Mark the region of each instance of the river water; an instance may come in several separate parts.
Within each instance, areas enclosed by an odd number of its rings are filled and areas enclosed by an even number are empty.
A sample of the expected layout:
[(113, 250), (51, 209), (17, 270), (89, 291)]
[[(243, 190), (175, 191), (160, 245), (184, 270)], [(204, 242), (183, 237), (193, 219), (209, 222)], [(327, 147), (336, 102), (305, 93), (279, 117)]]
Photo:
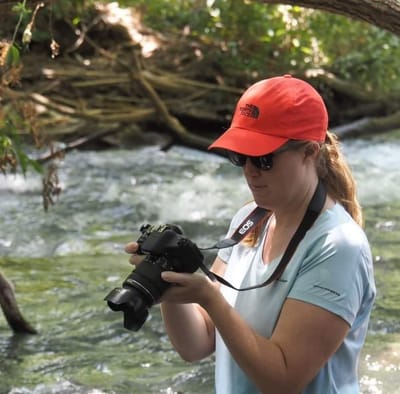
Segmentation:
[[(213, 358), (192, 364), (185, 363), (175, 354), (164, 333), (157, 305), (150, 309), (150, 318), (137, 333), (123, 329), (121, 313), (111, 311), (103, 300), (107, 293), (122, 282), (132, 270), (122, 249), (128, 241), (137, 239), (141, 224), (175, 223), (182, 226), (186, 235), (202, 247), (210, 246), (224, 234), (231, 216), (250, 196), (239, 170), (217, 156), (182, 148), (174, 148), (167, 152), (161, 152), (155, 147), (143, 147), (132, 150), (70, 153), (61, 164), (59, 174), (64, 191), (56, 205), (44, 213), (41, 201), (41, 181), (38, 175), (0, 177), (0, 269), (14, 284), (19, 305), (24, 315), (39, 331), (39, 335), (13, 336), (4, 319), (0, 314), (0, 394), (64, 394), (213, 393)], [(366, 213), (366, 230), (373, 249), (378, 290), (378, 296), (360, 366), (361, 393), (400, 393), (400, 346), (399, 299), (400, 261), (399, 257), (400, 213), (400, 142), (354, 141), (345, 143), (343, 148), (357, 179), (360, 199)], [(214, 257), (211, 253), (206, 255), (207, 262)]]

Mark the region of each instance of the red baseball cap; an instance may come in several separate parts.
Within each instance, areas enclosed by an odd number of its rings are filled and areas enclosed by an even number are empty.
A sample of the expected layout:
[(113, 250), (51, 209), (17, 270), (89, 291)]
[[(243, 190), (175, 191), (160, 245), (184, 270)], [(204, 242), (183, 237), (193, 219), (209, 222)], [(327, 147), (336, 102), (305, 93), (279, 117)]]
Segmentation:
[(251, 156), (258, 156), (270, 153), (277, 149), (289, 140), (298, 140), (324, 142), (328, 125), (328, 115), (326, 107), (322, 98), (312, 86), (306, 82), (288, 75), (284, 75), (259, 81), (248, 88), (238, 101), (233, 117), (230, 128), (208, 147), (211, 149), (225, 149)]

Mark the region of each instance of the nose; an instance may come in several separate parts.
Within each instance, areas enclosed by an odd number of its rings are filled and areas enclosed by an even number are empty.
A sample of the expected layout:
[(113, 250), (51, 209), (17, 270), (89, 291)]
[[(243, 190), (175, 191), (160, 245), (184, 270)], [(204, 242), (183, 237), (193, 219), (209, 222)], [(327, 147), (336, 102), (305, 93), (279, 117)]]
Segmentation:
[(258, 176), (261, 174), (261, 170), (259, 169), (247, 158), (244, 166), (243, 167), (243, 171), (245, 175), (246, 176), (251, 177)]

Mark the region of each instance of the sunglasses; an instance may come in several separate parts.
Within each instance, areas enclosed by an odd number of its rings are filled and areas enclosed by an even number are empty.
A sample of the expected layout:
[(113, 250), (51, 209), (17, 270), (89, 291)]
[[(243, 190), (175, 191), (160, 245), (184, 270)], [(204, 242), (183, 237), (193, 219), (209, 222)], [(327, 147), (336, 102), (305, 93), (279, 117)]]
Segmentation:
[(232, 151), (228, 151), (227, 154), (228, 158), (234, 166), (243, 167), (246, 163), (248, 158), (254, 166), (258, 169), (265, 171), (271, 170), (273, 166), (273, 159), (274, 153), (270, 153), (265, 155), (259, 156), (249, 156), (238, 153)]
[(232, 151), (226, 151), (227, 156), (231, 163), (239, 167), (243, 167), (246, 163), (248, 158), (256, 168), (264, 171), (268, 171), (272, 169), (273, 165), (273, 157), (285, 151), (290, 150), (296, 150), (308, 144), (308, 141), (299, 141), (291, 140), (282, 147), (271, 153), (259, 156), (251, 156), (245, 155)]

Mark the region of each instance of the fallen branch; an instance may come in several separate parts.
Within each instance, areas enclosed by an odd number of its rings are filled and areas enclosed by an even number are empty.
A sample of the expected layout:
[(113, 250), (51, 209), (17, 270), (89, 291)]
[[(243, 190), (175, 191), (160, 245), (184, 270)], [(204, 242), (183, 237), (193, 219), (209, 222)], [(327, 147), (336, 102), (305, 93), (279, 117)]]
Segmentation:
[[(211, 138), (220, 130), (228, 124), (236, 102), (243, 90), (238, 88), (188, 79), (177, 73), (165, 70), (159, 70), (156, 65), (143, 58), (140, 46), (129, 43), (117, 52), (111, 52), (101, 47), (87, 35), (84, 40), (95, 49), (95, 55), (85, 65), (78, 58), (75, 62), (70, 58), (56, 61), (46, 68), (38, 67), (38, 62), (32, 61), (29, 68), (23, 68), (28, 81), (34, 81), (32, 91), (18, 91), (5, 88), (0, 93), (3, 101), (8, 99), (23, 102), (33, 102), (37, 111), (38, 126), (48, 134), (50, 138), (65, 141), (66, 137), (71, 137), (84, 144), (102, 138), (96, 134), (80, 139), (83, 134), (88, 134), (100, 124), (102, 129), (116, 126), (126, 130), (126, 123), (138, 123), (144, 133), (155, 126), (170, 137), (171, 145), (178, 143), (195, 149), (206, 150)], [(332, 119), (333, 123), (360, 118), (366, 113), (371, 117), (399, 111), (399, 93), (379, 94), (366, 90), (359, 86), (339, 78), (326, 70), (310, 70), (304, 75), (298, 76), (309, 80), (316, 85), (323, 85), (328, 98), (333, 97), (339, 100), (338, 109), (333, 102)], [(363, 120), (337, 130), (346, 137), (363, 135), (364, 131), (367, 135), (379, 131), (381, 124)], [(397, 128), (397, 122), (387, 123)], [(86, 132), (85, 125), (89, 125)]]
[(137, 53), (137, 51), (134, 51), (134, 61), (136, 68), (136, 73), (130, 73), (131, 77), (135, 79), (141, 86), (144, 91), (150, 99), (156, 109), (157, 112), (170, 130), (177, 141), (183, 143), (187, 146), (201, 148), (203, 149), (210, 144), (209, 140), (199, 136), (189, 133), (176, 117), (171, 114), (168, 109), (155, 90), (151, 85), (143, 76), (140, 69), (140, 65)]
[(11, 284), (4, 275), (0, 271), (0, 305), (3, 311), (5, 317), (11, 329), (16, 333), (37, 334), (37, 330), (28, 322), (25, 319), (22, 315), (18, 307), (15, 297), (12, 285)]
[(355, 121), (351, 123), (334, 128), (330, 130), (343, 139), (346, 138), (353, 138), (361, 136), (372, 135), (378, 134), (381, 132), (390, 131), (395, 129), (400, 128), (400, 111), (399, 111), (389, 116), (370, 118), (368, 117)]
[(69, 116), (71, 118), (79, 118), (98, 123), (112, 123), (117, 121), (122, 122), (138, 122), (150, 119), (154, 116), (155, 111), (151, 108), (128, 108), (131, 110), (129, 111), (117, 113), (113, 110), (110, 110), (108, 114), (103, 108), (95, 109), (81, 109), (57, 103), (49, 98), (40, 94), (36, 93), (27, 94), (9, 89), (2, 89), (1, 93), (3, 98), (8, 98), (17, 99), (25, 101), (30, 100), (50, 110), (52, 110), (60, 114)]
[(65, 146), (54, 151), (46, 154), (36, 159), (40, 164), (44, 164), (53, 159), (62, 156), (66, 153), (75, 149), (80, 148), (88, 144), (98, 140), (106, 136), (117, 133), (120, 129), (120, 125), (110, 129), (100, 131), (90, 135), (83, 137), (77, 139), (72, 142), (65, 144)]
[(385, 98), (385, 96), (381, 96), (371, 91), (367, 91), (363, 90), (360, 86), (351, 82), (340, 79), (332, 73), (326, 71), (321, 69), (313, 69), (307, 71), (305, 75), (308, 79), (313, 80), (313, 79), (323, 83), (334, 91), (341, 93), (358, 101), (364, 102), (373, 101), (379, 101)]

